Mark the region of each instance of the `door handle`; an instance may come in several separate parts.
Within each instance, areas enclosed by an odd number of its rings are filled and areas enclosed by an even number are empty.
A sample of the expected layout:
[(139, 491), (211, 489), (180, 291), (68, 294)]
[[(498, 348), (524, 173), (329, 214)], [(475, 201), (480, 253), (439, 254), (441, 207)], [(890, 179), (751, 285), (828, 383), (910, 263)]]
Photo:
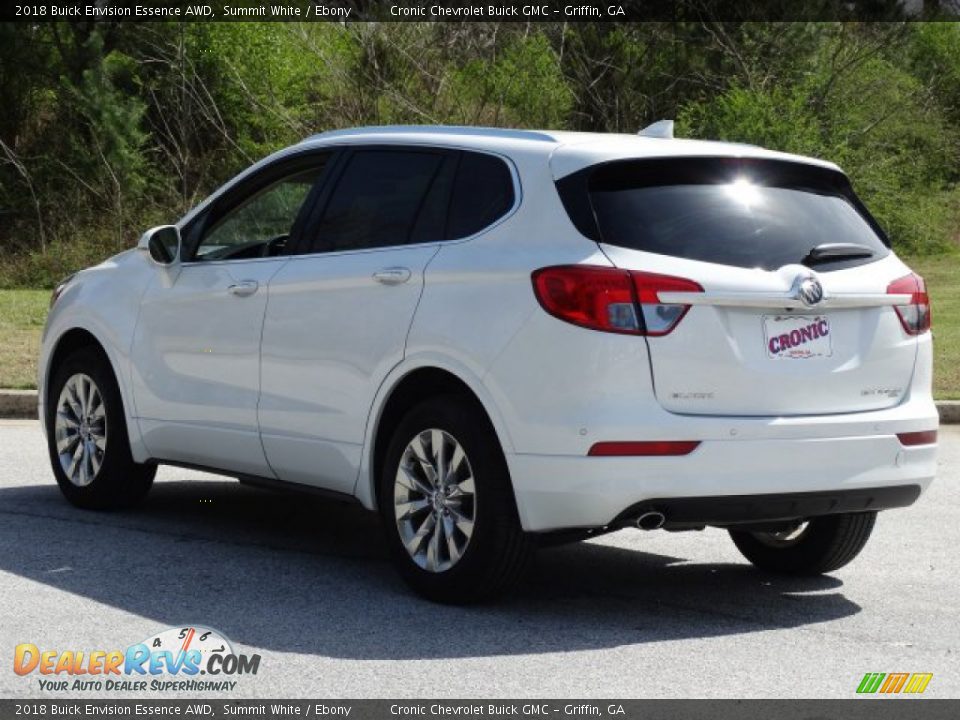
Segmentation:
[(253, 280), (247, 280), (228, 286), (227, 291), (236, 296), (243, 297), (252, 295), (257, 291), (259, 286), (257, 281)]
[(412, 273), (408, 268), (402, 267), (388, 267), (373, 273), (373, 277), (377, 282), (387, 285), (398, 285), (407, 282), (410, 278)]

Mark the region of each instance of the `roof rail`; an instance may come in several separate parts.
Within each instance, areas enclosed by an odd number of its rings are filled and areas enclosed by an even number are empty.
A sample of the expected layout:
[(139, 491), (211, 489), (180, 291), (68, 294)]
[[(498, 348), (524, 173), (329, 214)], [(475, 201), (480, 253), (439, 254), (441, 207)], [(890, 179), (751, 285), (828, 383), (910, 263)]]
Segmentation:
[(480, 127), (436, 125), (394, 125), (390, 126), (370, 126), (327, 131), (309, 136), (303, 141), (376, 134), (441, 134), (454, 136), (459, 135), (495, 137), (531, 140), (549, 142), (556, 142), (556, 138), (545, 132), (538, 131)]

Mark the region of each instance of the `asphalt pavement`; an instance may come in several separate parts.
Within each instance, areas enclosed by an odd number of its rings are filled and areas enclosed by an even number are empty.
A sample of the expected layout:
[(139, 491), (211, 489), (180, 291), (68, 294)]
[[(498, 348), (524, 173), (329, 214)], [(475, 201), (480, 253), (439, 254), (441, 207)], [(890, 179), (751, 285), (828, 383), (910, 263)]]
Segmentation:
[[(50, 473), (39, 425), (32, 421), (0, 421), (0, 697), (66, 697), (40, 688), (37, 673), (22, 677), (12, 671), (14, 647), (22, 642), (57, 650), (119, 650), (171, 626), (204, 625), (225, 633), (240, 652), (262, 656), (258, 673), (238, 678), (233, 697), (418, 698), (852, 697), (866, 672), (933, 672), (925, 696), (960, 698), (960, 427), (942, 427), (938, 481), (912, 508), (882, 513), (869, 545), (853, 564), (829, 576), (800, 580), (764, 575), (745, 563), (723, 531), (674, 533), (627, 530), (589, 542), (543, 550), (516, 595), (498, 604), (469, 608), (436, 607), (411, 595), (388, 564), (378, 519), (359, 507), (245, 487), (227, 478), (165, 467), (145, 504), (122, 514), (76, 510), (62, 499)], [(104, 697), (106, 692), (75, 692), (71, 698)], [(151, 694), (116, 692), (112, 697), (145, 697)]]

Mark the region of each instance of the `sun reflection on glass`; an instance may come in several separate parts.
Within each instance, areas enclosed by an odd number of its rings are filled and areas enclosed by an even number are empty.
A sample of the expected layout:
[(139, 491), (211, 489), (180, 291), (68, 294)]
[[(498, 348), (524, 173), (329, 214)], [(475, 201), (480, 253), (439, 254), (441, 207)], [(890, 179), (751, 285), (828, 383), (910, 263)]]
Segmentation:
[(739, 203), (748, 209), (760, 204), (764, 201), (758, 187), (747, 178), (741, 177), (734, 180), (734, 181), (723, 186), (726, 193), (731, 199)]

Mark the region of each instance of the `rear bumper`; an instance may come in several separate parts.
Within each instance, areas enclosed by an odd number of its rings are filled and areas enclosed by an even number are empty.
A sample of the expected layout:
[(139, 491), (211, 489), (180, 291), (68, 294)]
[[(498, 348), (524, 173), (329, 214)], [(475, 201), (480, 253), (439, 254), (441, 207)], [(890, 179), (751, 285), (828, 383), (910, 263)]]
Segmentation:
[(717, 526), (772, 522), (842, 513), (875, 511), (909, 506), (921, 495), (920, 485), (909, 484), (875, 488), (799, 493), (785, 493), (679, 498), (659, 498), (641, 502), (622, 512), (613, 522), (614, 526), (630, 526), (645, 512), (656, 511), (664, 515), (666, 528), (711, 525)]
[(528, 531), (612, 526), (633, 508), (664, 503), (667, 525), (676, 522), (723, 524), (794, 517), (901, 506), (911, 504), (935, 477), (936, 445), (903, 447), (894, 433), (879, 435), (813, 438), (706, 440), (690, 455), (675, 457), (600, 457), (512, 454), (507, 456), (523, 526)]

